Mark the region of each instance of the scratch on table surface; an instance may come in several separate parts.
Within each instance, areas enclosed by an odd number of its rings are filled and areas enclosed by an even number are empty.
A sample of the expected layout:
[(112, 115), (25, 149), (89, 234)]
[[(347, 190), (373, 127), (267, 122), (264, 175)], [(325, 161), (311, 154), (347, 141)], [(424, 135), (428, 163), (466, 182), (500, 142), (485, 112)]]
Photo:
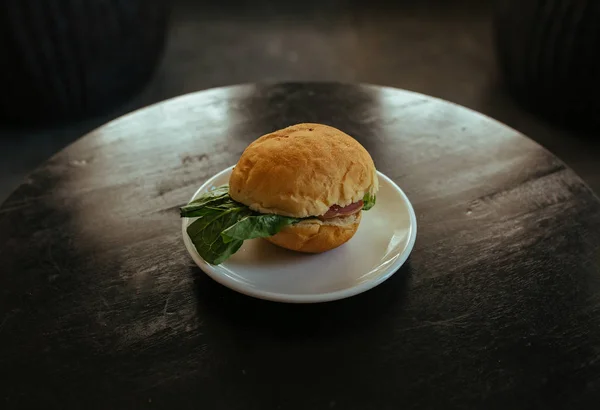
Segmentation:
[(28, 206), (29, 204), (25, 203), (27, 204), (20, 204), (10, 207), (6, 207), (0, 210), (0, 214), (4, 214), (19, 210)]
[(438, 326), (451, 326), (455, 325), (464, 319), (472, 315), (470, 313), (466, 313), (455, 317), (443, 320), (435, 321), (423, 321), (423, 323), (427, 325)]
[(53, 255), (52, 246), (48, 246), (48, 258), (49, 262), (56, 271), (58, 276), (59, 276), (65, 273), (63, 269), (57, 262)]
[(27, 207), (31, 205), (35, 201), (27, 200), (23, 200), (19, 201), (15, 201), (15, 203), (5, 203), (6, 207), (5, 205), (1, 210), (0, 208), (0, 214), (10, 213), (11, 212), (20, 210)]
[(166, 317), (168, 314), (168, 309), (169, 301), (173, 292), (174, 291), (171, 291), (168, 296), (165, 302), (163, 313), (163, 317)]
[(405, 332), (418, 329), (430, 327), (446, 327), (455, 326), (460, 324), (462, 320), (470, 316), (470, 313), (466, 313), (461, 315), (447, 319), (443, 320), (435, 321), (431, 321), (423, 320), (417, 325), (399, 329), (398, 328), (397, 332)]
[(0, 214), (11, 213), (9, 212), (17, 211), (32, 205), (39, 201), (44, 200), (51, 196), (51, 194), (44, 194), (46, 195), (41, 195), (34, 197), (27, 198), (16, 201), (5, 202), (4, 204), (5, 206), (0, 210)]
[(168, 295), (166, 299), (163, 311), (163, 317), (165, 317), (169, 314), (168, 312), (168, 308), (170, 299), (177, 289), (185, 282), (187, 281), (183, 280), (182, 280), (176, 284), (171, 290)]
[(7, 314), (0, 324), (0, 333), (1, 333), (4, 327), (4, 326), (8, 320), (9, 319), (9, 315)]

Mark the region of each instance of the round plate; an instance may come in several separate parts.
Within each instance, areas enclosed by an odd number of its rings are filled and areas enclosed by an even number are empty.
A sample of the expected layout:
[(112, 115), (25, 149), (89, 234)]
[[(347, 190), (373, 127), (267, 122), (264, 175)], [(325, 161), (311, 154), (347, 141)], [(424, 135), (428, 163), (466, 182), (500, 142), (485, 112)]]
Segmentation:
[[(200, 257), (186, 232), (186, 228), (195, 219), (183, 217), (182, 230), (186, 248), (199, 267), (214, 280), (240, 293), (267, 300), (296, 303), (310, 303), (330, 301), (349, 297), (373, 288), (393, 275), (407, 259), (415, 243), (417, 226), (414, 210), (406, 194), (390, 179), (378, 171), (380, 186), (376, 204), (371, 210), (363, 212), (361, 223), (354, 237), (342, 246), (322, 254), (305, 254), (280, 248), (262, 239), (246, 240), (237, 253), (219, 265), (211, 265)], [(227, 183), (233, 166), (216, 175), (203, 184), (190, 200), (197, 198), (200, 194)]]

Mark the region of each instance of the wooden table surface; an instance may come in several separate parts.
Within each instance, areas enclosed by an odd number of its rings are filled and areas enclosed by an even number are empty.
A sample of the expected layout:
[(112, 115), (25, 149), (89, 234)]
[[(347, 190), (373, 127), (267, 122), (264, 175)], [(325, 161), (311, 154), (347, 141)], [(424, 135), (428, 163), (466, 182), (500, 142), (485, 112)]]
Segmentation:
[[(600, 398), (600, 202), (576, 175), (547, 151), (508, 127), (461, 107), (421, 95), (388, 88), (320, 83), (251, 85), (210, 90), (167, 101), (116, 120), (77, 141), (33, 172), (0, 209), (0, 408), (90, 408), (311, 409), (425, 409), (440, 408), (531, 409), (593, 408)], [(298, 122), (320, 122), (336, 126), (358, 139), (371, 153), (378, 168), (402, 187), (415, 206), (419, 227), (418, 239), (410, 259), (389, 281), (359, 296), (327, 304), (291, 305), (267, 302), (240, 295), (213, 282), (196, 267), (183, 246), (178, 209), (207, 178), (235, 162), (248, 143), (264, 133)]]

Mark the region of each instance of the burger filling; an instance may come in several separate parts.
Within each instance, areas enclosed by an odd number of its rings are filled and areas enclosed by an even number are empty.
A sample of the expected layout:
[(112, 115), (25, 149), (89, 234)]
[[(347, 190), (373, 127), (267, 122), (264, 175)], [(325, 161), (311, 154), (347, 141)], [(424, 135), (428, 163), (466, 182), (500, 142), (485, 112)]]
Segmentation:
[(344, 207), (341, 207), (337, 205), (333, 205), (325, 214), (318, 218), (322, 220), (326, 220), (341, 217), (349, 216), (358, 213), (362, 209), (364, 204), (362, 200), (359, 201)]

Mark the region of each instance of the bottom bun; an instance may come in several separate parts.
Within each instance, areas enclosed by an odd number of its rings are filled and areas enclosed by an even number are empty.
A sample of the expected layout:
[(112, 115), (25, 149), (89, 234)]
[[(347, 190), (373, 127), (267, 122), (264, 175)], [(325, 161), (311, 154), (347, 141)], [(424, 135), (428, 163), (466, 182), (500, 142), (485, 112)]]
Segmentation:
[(361, 218), (361, 211), (356, 214), (346, 217), (333, 219), (325, 222), (315, 219), (304, 221), (294, 225), (288, 226), (275, 235), (264, 239), (278, 246), (291, 250), (309, 253), (318, 253), (325, 252), (340, 246), (350, 240), (356, 232), (359, 226)]

